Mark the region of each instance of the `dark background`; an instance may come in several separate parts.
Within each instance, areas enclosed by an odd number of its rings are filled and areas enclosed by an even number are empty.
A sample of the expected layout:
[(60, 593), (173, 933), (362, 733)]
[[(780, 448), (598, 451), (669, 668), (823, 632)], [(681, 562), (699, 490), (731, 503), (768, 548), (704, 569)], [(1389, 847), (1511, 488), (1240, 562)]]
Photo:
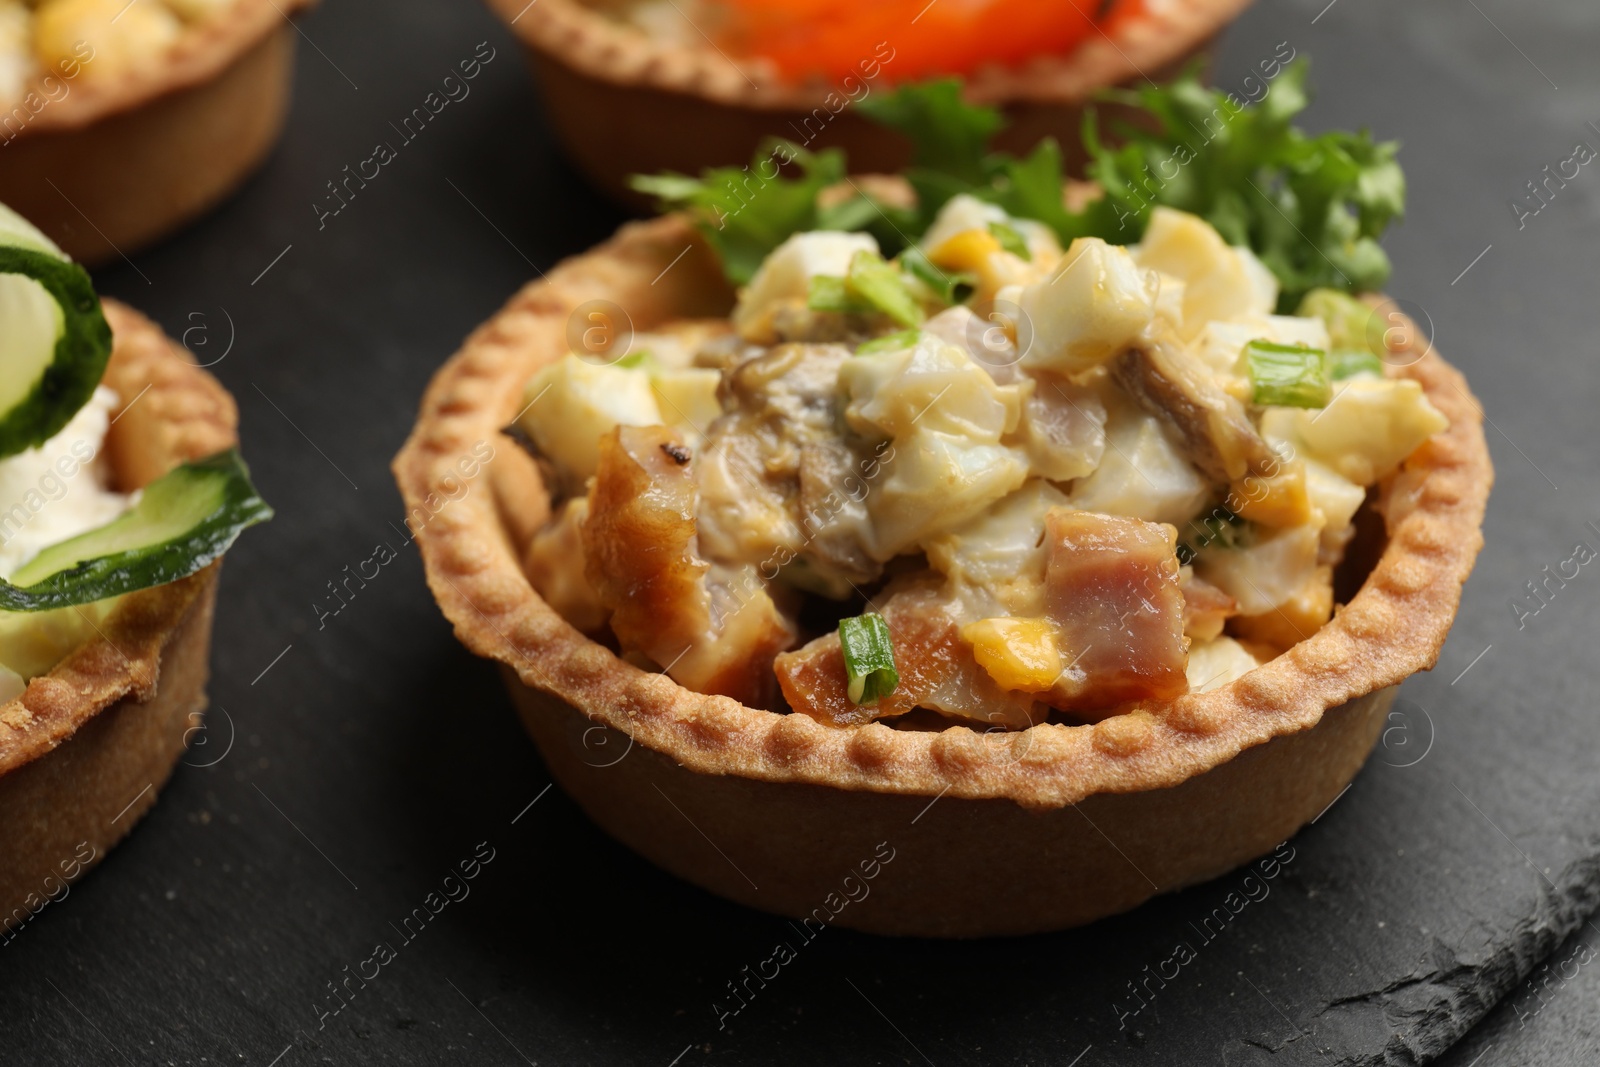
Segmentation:
[[(1395, 295), (1431, 324), (1440, 350), (1466, 370), (1486, 411), (1498, 475), (1483, 555), (1437, 670), (1409, 681), (1383, 744), (1348, 794), (1293, 842), (1294, 860), (1146, 1009), (1118, 1024), (1128, 988), (1244, 878), (1241, 872), (1079, 932), (992, 943), (905, 942), (827, 930), (720, 1032), (710, 1004), (791, 932), (782, 920), (729, 905), (658, 872), (598, 832), (549, 780), (490, 667), (461, 651), (426, 591), (387, 466), (409, 428), (425, 381), (467, 333), (535, 272), (604, 238), (621, 220), (554, 155), (520, 51), (474, 2), (328, 2), (304, 19), (297, 97), (288, 135), (266, 168), (212, 218), (97, 279), (189, 343), (240, 399), (247, 454), (279, 517), (230, 553), (218, 612), (210, 727), (136, 834), (0, 952), (0, 1062), (159, 1064), (858, 1064), (1409, 1063), (1431, 1058), (1510, 994), (1443, 1062), (1455, 1067), (1592, 1063), (1600, 1043), (1600, 932), (1583, 918), (1600, 903), (1600, 786), (1595, 688), (1600, 576), (1587, 569), (1521, 629), (1511, 603), (1580, 539), (1600, 548), (1600, 482), (1593, 465), (1600, 170), (1590, 165), (1520, 231), (1507, 202), (1581, 140), (1600, 148), (1600, 12), (1587, 0), (1529, 6), (1500, 0), (1262, 2), (1223, 37), (1215, 78), (1232, 87), (1284, 40), (1314, 59), (1309, 129), (1365, 125), (1404, 142), (1411, 211), (1390, 237)], [(497, 52), (483, 74), (338, 215), (319, 224), (313, 204), (484, 40)], [(467, 897), (406, 944), (394, 928), (462, 860), (494, 850)], [(402, 553), (339, 614), (317, 622), (328, 585), (386, 541)], [(386, 939), (399, 953), (337, 1016), (328, 989)]]

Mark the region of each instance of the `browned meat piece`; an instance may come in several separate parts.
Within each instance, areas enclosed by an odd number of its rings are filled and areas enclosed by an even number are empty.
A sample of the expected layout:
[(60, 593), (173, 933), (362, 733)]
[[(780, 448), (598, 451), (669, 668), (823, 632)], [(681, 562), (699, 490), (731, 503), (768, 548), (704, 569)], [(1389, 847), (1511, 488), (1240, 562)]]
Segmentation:
[(1171, 699), (1187, 691), (1184, 595), (1179, 580), (1174, 528), (1130, 518), (1054, 508), (1046, 515), (1046, 614), (1059, 628), (1061, 658), (1069, 664), (1056, 688), (1042, 697), (1055, 707), (1077, 711), (1105, 710), (1130, 701)]
[(590, 513), (582, 528), (588, 580), (604, 606), (612, 611), (611, 625), (624, 651), (639, 651), (664, 667), (675, 680), (696, 691), (726, 695), (750, 704), (763, 704), (769, 696), (772, 658), (794, 641), (795, 633), (751, 569), (712, 568), (698, 553), (694, 457), (669, 428), (621, 426), (601, 439), (599, 465), (589, 500)]
[(1184, 635), (1196, 641), (1208, 641), (1220, 635), (1228, 618), (1238, 613), (1238, 603), (1234, 598), (1216, 586), (1196, 576), (1190, 567), (1181, 570), (1180, 584), (1184, 597)]
[(1167, 421), (1181, 435), (1188, 460), (1212, 482), (1222, 486), (1263, 471), (1274, 472), (1280, 461), (1256, 430), (1240, 402), (1216, 386), (1197, 359), (1171, 343), (1159, 342), (1131, 346), (1113, 360), (1113, 378), (1143, 407)]
[(1032, 694), (1001, 690), (975, 660), (971, 648), (959, 639), (958, 606), (947, 599), (936, 576), (923, 574), (909, 580), (884, 599), (879, 609), (890, 629), (899, 681), (894, 693), (870, 706), (858, 706), (849, 699), (843, 657), (837, 632), (827, 634), (792, 652), (779, 655), (773, 667), (790, 707), (829, 725), (848, 726), (901, 715), (919, 707), (936, 709), (985, 727), (1022, 728), (1043, 718)]
[(563, 504), (552, 521), (533, 536), (524, 560), (524, 568), (534, 588), (547, 603), (574, 627), (587, 633), (599, 632), (610, 616), (587, 579), (582, 529), (589, 513), (587, 497), (577, 497)]

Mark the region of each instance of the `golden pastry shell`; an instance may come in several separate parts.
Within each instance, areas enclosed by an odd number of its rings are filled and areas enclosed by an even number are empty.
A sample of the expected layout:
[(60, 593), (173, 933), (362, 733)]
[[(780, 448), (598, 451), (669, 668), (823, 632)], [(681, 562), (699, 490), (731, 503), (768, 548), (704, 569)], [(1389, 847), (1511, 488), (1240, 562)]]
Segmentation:
[[(1479, 407), (1459, 374), (1432, 350), (1397, 373), (1417, 380), (1451, 425), (1428, 444), (1419, 460), (1428, 473), (1417, 509), (1401, 522), (1361, 591), (1317, 634), (1243, 678), (1209, 693), (1184, 695), (1162, 710), (1113, 717), (1092, 726), (1042, 725), (1010, 736), (1028, 751), (1016, 760), (967, 726), (934, 733), (896, 731), (883, 724), (841, 730), (685, 690), (665, 676), (640, 670), (567, 625), (533, 590), (517, 562), (539, 503), (506, 498), (529, 484), (519, 455), (502, 446), (493, 465), (496, 493), (472, 493), (435, 516), (416, 533), (433, 592), (469, 649), (512, 666), (526, 684), (552, 692), (641, 743), (671, 753), (694, 771), (863, 789), (1013, 800), (1035, 808), (1068, 805), (1094, 793), (1170, 787), (1277, 735), (1312, 726), (1326, 709), (1398, 682), (1435, 662), (1482, 540), (1480, 526), (1492, 477)], [(393, 466), (409, 509), (448, 492), (459, 459), (481, 440), (493, 441), (522, 404), (522, 386), (539, 366), (565, 355), (568, 316), (587, 300), (607, 300), (626, 310), (636, 329), (727, 310), (731, 297), (710, 253), (684, 218), (673, 216), (629, 225), (596, 250), (566, 261), (515, 295), (435, 376), (423, 400), (421, 417)]]

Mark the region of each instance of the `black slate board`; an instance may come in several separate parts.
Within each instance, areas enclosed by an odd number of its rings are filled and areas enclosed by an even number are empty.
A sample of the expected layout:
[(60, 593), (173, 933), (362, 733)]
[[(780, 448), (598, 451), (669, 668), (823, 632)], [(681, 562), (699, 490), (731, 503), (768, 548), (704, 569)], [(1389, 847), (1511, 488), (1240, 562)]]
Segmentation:
[[(102, 286), (182, 333), (240, 398), (249, 457), (280, 517), (229, 556), (218, 620), (210, 728), (144, 824), (107, 862), (0, 951), (0, 1060), (10, 1063), (755, 1063), (1106, 1064), (1409, 1063), (1437, 1056), (1600, 905), (1600, 778), (1593, 690), (1600, 579), (1586, 567), (1520, 628), (1513, 604), (1581, 539), (1600, 549), (1600, 487), (1590, 460), (1600, 377), (1592, 365), (1600, 174), (1588, 167), (1519, 231), (1507, 201), (1582, 139), (1599, 148), (1598, 13), (1583, 0), (1526, 9), (1501, 0), (1391, 4), (1352, 0), (1262, 4), (1225, 36), (1215, 78), (1234, 87), (1283, 41), (1316, 58), (1311, 126), (1366, 124), (1405, 143), (1413, 210), (1389, 242), (1397, 267), (1393, 292), (1432, 320), (1440, 349), (1466, 370), (1486, 407), (1499, 475), (1478, 570), (1437, 671), (1409, 682), (1383, 745), (1349, 792), (1291, 844), (1272, 878), (1238, 873), (1077, 933), (986, 943), (892, 942), (830, 929), (719, 1028), (712, 1004), (794, 932), (784, 921), (723, 903), (661, 874), (603, 836), (550, 783), (489, 667), (462, 652), (425, 591), (387, 469), (432, 369), (535, 270), (602, 239), (621, 219), (557, 160), (511, 39), (474, 3), (329, 3), (306, 19), (293, 127), (274, 159), (229, 205), (180, 238), (101, 275)], [(1595, 1057), (1599, 935), (1571, 943), (1443, 1063), (1569, 1064)], [(336, 215), (318, 219), (320, 198), (485, 40), (495, 53), (478, 78)], [(400, 552), (340, 613), (318, 620), (328, 587), (385, 542)], [(398, 928), (459, 863), (493, 855), (437, 919)], [(331, 986), (363, 967), (380, 941), (395, 953), (336, 1015)], [(1162, 984), (1146, 975), (1162, 969), (1179, 941), (1196, 956)], [(1236, 915), (1204, 921), (1235, 892), (1252, 895)]]

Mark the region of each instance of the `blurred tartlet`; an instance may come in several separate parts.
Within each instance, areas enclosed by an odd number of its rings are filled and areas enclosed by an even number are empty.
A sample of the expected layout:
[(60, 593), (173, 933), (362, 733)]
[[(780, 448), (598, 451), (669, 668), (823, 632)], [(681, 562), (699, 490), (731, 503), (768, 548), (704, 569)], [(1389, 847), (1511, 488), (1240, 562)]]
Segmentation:
[(236, 188), (263, 160), (281, 133), (288, 106), (296, 30), (287, 19), (312, 0), (60, 0), (25, 4), (10, 0), (0, 6), (0, 199), (38, 226), (74, 259), (93, 266), (150, 244), (208, 210)]
[[(149, 320), (115, 301), (97, 302), (87, 277), (17, 216), (0, 206), (0, 357), (8, 385), (0, 394), (0, 676), (0, 928), (14, 933), (105, 854), (148, 810), (201, 721), (215, 591), (221, 556), (242, 529), (270, 517), (237, 456), (236, 411), (232, 398)], [(65, 323), (57, 328), (47, 309), (60, 306)]]
[[(742, 163), (766, 136), (790, 137), (811, 147), (845, 147), (858, 173), (896, 173), (908, 160), (906, 144), (863, 121), (852, 105), (897, 83), (942, 74), (965, 76), (970, 101), (1003, 107), (1010, 122), (1000, 145), (1020, 153), (1047, 135), (1074, 144), (1082, 107), (1098, 91), (1114, 86), (1169, 78), (1205, 48), (1250, 0), (1122, 0), (1111, 4), (1033, 5), (1000, 2), (953, 5), (908, 5), (797, 4), (785, 6), (727, 0), (689, 4), (587, 0), (488, 0), (528, 48), (549, 121), (577, 167), (612, 195), (637, 203), (625, 184), (630, 174)], [(775, 24), (794, 30), (808, 23), (866, 35), (824, 44), (802, 33), (777, 50), (769, 39)], [(1001, 33), (994, 28), (1020, 22), (1031, 32)]]

